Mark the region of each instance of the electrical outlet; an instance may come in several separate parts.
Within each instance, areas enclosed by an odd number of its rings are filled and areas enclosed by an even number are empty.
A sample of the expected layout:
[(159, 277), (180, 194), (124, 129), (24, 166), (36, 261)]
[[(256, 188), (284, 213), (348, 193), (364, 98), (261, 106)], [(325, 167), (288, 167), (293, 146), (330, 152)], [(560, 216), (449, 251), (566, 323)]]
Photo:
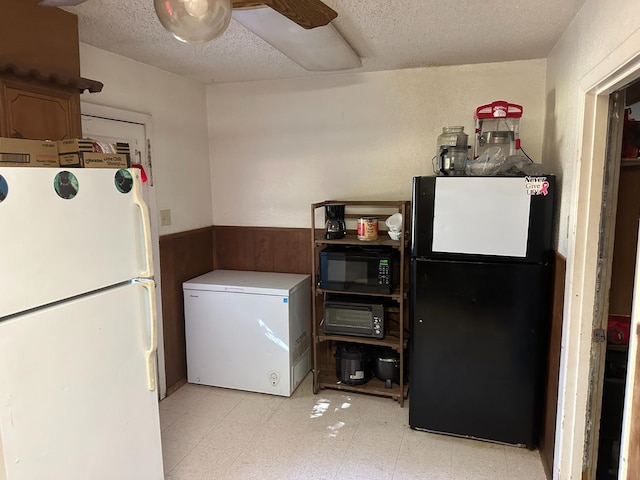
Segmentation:
[(160, 214), (161, 226), (167, 226), (171, 225), (171, 213), (170, 209), (166, 209), (164, 210), (160, 210)]

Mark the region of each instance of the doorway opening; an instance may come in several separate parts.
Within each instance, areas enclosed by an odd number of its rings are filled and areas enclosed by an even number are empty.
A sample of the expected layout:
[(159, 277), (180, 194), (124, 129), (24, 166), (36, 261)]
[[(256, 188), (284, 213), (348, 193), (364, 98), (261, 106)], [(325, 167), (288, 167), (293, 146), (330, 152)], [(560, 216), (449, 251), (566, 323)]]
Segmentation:
[(143, 114), (97, 105), (82, 102), (81, 107), (83, 136), (99, 141), (111, 143), (119, 141), (128, 143), (131, 151), (131, 163), (141, 165), (146, 175), (147, 180), (142, 187), (143, 198), (149, 209), (153, 260), (155, 266), (154, 273), (154, 278), (156, 285), (156, 306), (158, 330), (158, 351), (157, 355), (159, 394), (160, 400), (166, 396), (166, 383), (162, 316), (161, 275), (160, 268), (158, 214), (155, 189), (153, 183), (153, 176), (149, 143), (152, 128), (150, 115)]
[[(606, 346), (593, 373), (598, 388), (592, 389), (600, 397), (591, 401), (595, 410), (599, 412), (598, 431), (592, 435), (595, 457), (591, 464), (597, 480), (617, 480), (620, 469), (624, 406), (628, 367), (635, 270), (638, 241), (638, 222), (640, 210), (640, 116), (640, 82), (635, 82), (610, 95), (610, 118), (607, 143), (608, 161), (605, 174), (604, 199), (602, 213), (603, 235), (601, 239), (601, 260), (604, 264), (600, 271), (599, 283), (604, 292), (596, 309), (604, 319), (603, 330)], [(606, 235), (607, 230), (612, 230), (612, 240), (608, 242)]]
[[(603, 201), (609, 200), (604, 189), (608, 155), (607, 148), (610, 97), (615, 93), (625, 89), (640, 78), (640, 54), (636, 37), (631, 36), (610, 55), (583, 75), (577, 82), (578, 95), (581, 99), (577, 114), (582, 120), (577, 133), (577, 155), (567, 232), (569, 240), (564, 301), (562, 338), (553, 471), (553, 479), (570, 478), (595, 479), (596, 472), (602, 386), (606, 341), (598, 342), (598, 329), (605, 329), (608, 305), (602, 302), (602, 282), (601, 269), (606, 263), (601, 255)], [(626, 394), (620, 449), (620, 478), (626, 478), (638, 469), (635, 478), (640, 478), (640, 387), (630, 402)], [(633, 384), (640, 386), (640, 381), (636, 382), (637, 337), (634, 332), (630, 343), (626, 390)], [(640, 311), (637, 307), (632, 315), (634, 330), (640, 316)], [(613, 199), (606, 207), (614, 205)], [(636, 430), (632, 435), (630, 425)]]

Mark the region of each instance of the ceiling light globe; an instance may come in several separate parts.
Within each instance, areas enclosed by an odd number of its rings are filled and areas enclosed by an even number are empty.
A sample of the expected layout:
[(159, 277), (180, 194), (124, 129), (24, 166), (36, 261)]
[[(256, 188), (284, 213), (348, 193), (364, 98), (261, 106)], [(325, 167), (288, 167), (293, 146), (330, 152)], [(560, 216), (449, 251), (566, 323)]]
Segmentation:
[(172, 33), (175, 38), (185, 43), (196, 44), (207, 42), (221, 35), (226, 29), (230, 21), (232, 9), (232, 0), (154, 0), (154, 5), (158, 18), (165, 29)]

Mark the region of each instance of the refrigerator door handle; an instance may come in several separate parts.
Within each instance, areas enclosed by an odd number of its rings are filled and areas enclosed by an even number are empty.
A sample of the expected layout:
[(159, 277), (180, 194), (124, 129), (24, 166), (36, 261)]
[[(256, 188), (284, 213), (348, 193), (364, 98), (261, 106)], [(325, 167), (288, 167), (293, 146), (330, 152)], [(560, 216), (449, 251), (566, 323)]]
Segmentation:
[(148, 309), (149, 319), (149, 344), (145, 346), (145, 359), (147, 366), (147, 386), (150, 391), (154, 391), (156, 388), (156, 381), (155, 354), (157, 350), (157, 315), (156, 306), (155, 283), (153, 280), (144, 279), (140, 279), (136, 281), (141, 284), (147, 291), (149, 305)]
[(152, 246), (150, 227), (149, 211), (147, 206), (142, 197), (140, 177), (139, 169), (129, 169), (135, 178), (133, 192), (133, 199), (140, 212), (142, 222), (144, 247), (143, 249), (145, 257), (145, 270), (141, 271), (138, 276), (143, 277), (153, 277), (154, 272), (153, 269)]

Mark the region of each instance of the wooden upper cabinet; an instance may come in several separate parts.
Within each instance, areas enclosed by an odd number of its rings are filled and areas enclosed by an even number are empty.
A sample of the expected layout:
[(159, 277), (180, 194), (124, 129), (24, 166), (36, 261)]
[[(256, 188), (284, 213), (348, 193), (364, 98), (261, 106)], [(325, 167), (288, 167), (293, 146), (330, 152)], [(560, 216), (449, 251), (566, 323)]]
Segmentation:
[(53, 72), (80, 77), (78, 20), (76, 15), (54, 7), (44, 7), (37, 4), (38, 0), (0, 0), (0, 61), (7, 62), (9, 61), (35, 68), (44, 72)]
[(0, 136), (45, 140), (60, 140), (74, 138), (82, 137), (81, 124), (79, 94), (77, 90), (67, 89), (14, 79), (8, 79), (0, 77), (0, 111), (2, 115), (0, 122)]
[(87, 89), (91, 92), (100, 91), (103, 85), (99, 82), (80, 78), (78, 23), (77, 16), (58, 8), (44, 7), (37, 4), (37, 0), (0, 0), (1, 13), (0, 18), (0, 136), (18, 137), (43, 140), (58, 140), (81, 137), (80, 93)]

